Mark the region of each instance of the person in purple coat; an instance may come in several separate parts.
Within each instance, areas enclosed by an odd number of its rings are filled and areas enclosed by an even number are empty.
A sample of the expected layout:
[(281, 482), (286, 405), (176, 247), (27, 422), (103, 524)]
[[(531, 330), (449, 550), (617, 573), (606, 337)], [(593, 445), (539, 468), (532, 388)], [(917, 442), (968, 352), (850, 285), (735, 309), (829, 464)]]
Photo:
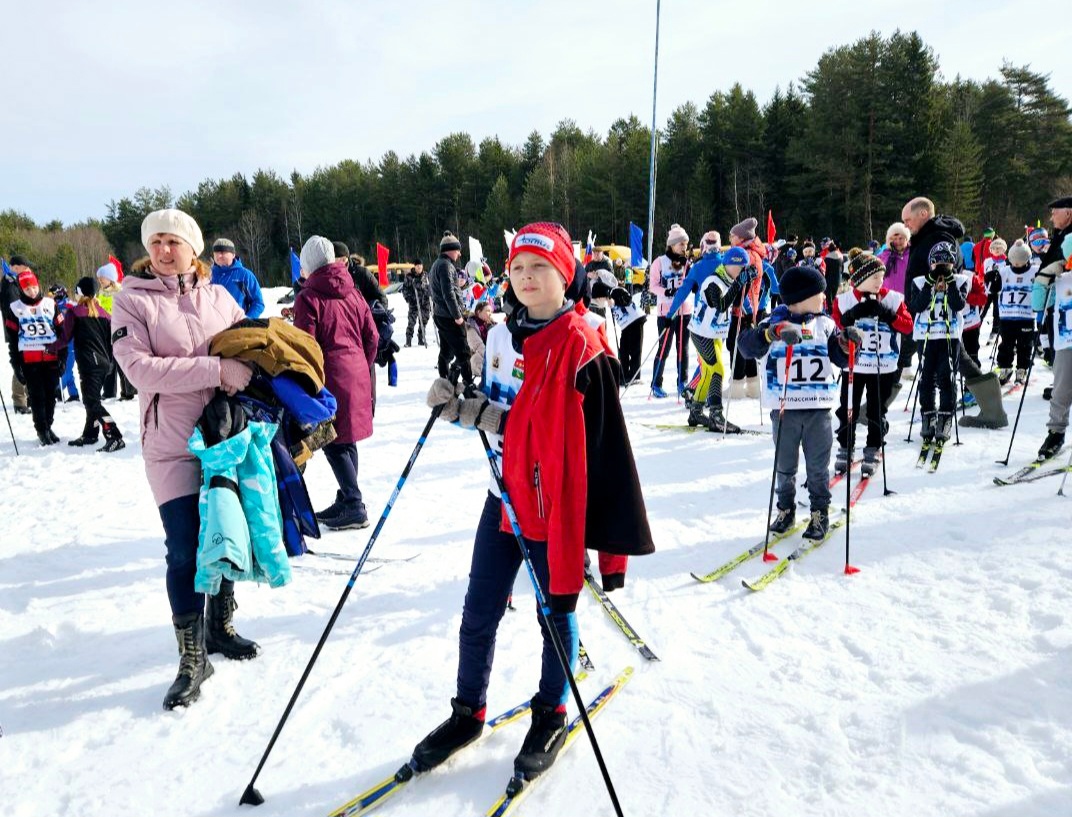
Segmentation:
[(369, 523), (358, 482), (358, 455), (356, 443), (371, 436), (374, 401), (372, 372), (379, 336), (370, 309), (354, 284), (345, 258), (336, 261), (332, 243), (322, 236), (312, 236), (301, 249), (300, 260), (302, 269), (309, 274), (294, 303), (294, 325), (312, 335), (324, 351), (326, 386), (338, 401), (335, 423), (336, 439), (323, 449), (339, 486), (335, 500), (328, 508), (316, 514), (318, 521), (333, 530), (367, 527)]

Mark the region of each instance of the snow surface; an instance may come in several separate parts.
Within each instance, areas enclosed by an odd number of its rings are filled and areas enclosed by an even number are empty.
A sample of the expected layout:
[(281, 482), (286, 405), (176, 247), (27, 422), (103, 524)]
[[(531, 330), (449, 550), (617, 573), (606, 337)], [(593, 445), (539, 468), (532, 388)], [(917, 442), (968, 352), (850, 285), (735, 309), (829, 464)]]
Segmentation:
[[(1057, 480), (997, 489), (991, 479), (1030, 459), (1042, 439), (1046, 405), (1039, 394), (1051, 375), (1040, 365), (1028, 394), (1009, 469), (993, 464), (1005, 453), (1010, 431), (965, 430), (934, 476), (913, 468), (918, 446), (903, 443), (909, 415), (894, 405), (888, 455), (889, 498), (876, 479), (855, 509), (852, 527), (854, 578), (843, 575), (844, 537), (838, 537), (761, 593), (749, 595), (739, 580), (762, 572), (757, 560), (711, 586), (692, 580), (763, 537), (772, 457), (771, 439), (656, 430), (642, 423), (683, 422), (685, 410), (673, 400), (649, 400), (644, 385), (629, 390), (624, 403), (659, 552), (632, 562), (627, 587), (612, 597), (662, 660), (647, 665), (586, 593), (578, 606), (582, 635), (598, 669), (581, 687), (587, 698), (628, 664), (638, 673), (594, 724), (624, 809), (628, 815), (957, 815), (1017, 817), (1072, 814), (1072, 561), (1066, 557), (1071, 501), (1055, 496)], [(264, 647), (255, 663), (214, 660), (216, 673), (189, 710), (164, 713), (160, 703), (178, 665), (165, 592), (162, 529), (141, 468), (136, 403), (111, 403), (130, 446), (118, 455), (37, 445), (28, 416), (12, 417), (22, 456), (15, 460), (5, 426), (0, 441), (4, 467), (0, 552), (0, 809), (6, 817), (126, 815), (324, 815), (397, 768), (424, 734), (448, 715), (472, 536), (488, 481), (478, 437), (446, 425), (435, 427), (372, 554), (379, 558), (418, 557), (409, 562), (370, 564), (359, 580), (257, 785), (268, 801), (255, 811), (236, 804), (344, 587), (351, 563), (305, 557), (286, 589), (239, 587), (238, 628)], [(422, 398), (434, 374), (435, 346), (401, 351), (399, 388), (387, 388), (382, 370), (374, 438), (360, 445), (362, 485), (371, 516), (379, 516), (428, 415)], [(383, 806), (383, 815), (482, 814), (504, 786), (525, 728), (523, 722), (499, 732)], [(523, 573), (516, 582), (515, 612), (504, 617), (489, 698), (489, 716), (528, 699), (537, 685), (539, 640), (530, 589)], [(581, 738), (519, 810), (524, 814), (593, 815), (613, 813), (586, 738)], [(335, 483), (320, 455), (306, 474), (315, 505), (328, 505)], [(322, 548), (358, 555), (372, 529), (325, 534)], [(84, 412), (73, 404), (58, 408), (55, 428), (65, 442), (79, 433)], [(730, 418), (759, 428), (758, 400), (736, 400)], [(405, 305), (393, 295), (399, 333), (405, 332)], [(0, 363), (5, 395), (11, 373)], [(651, 318), (645, 349), (656, 336)]]

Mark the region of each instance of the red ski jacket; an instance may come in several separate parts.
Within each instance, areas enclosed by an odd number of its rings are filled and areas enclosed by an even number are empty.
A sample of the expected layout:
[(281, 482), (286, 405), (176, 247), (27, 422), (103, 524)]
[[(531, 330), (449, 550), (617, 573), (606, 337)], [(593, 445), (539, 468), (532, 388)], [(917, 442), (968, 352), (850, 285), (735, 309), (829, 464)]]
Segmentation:
[[(523, 535), (528, 539), (548, 542), (551, 606), (556, 611), (571, 611), (583, 586), (585, 547), (617, 555), (644, 555), (654, 550), (638, 476), (618, 396), (616, 369), (605, 340), (577, 311), (568, 311), (523, 340), (525, 377), (508, 417), (503, 440), (503, 477)], [(504, 508), (502, 530), (511, 530)]]

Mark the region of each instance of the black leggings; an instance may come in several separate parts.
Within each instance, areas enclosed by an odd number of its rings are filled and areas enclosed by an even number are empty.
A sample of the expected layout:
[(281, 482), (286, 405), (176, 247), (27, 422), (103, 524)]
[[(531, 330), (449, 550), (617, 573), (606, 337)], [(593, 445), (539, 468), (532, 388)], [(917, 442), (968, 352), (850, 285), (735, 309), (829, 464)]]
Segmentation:
[(920, 375), (918, 392), (921, 411), (926, 412), (935, 411), (935, 388), (939, 393), (939, 410), (943, 412), (953, 412), (955, 407), (955, 385), (953, 381), (953, 366), (958, 364), (960, 353), (958, 340), (942, 338), (929, 338), (922, 348), (922, 367)]
[(1014, 354), (1016, 359), (1016, 368), (1025, 370), (1029, 367), (1034, 350), (1033, 345), (1035, 334), (1035, 325), (1033, 321), (1006, 319), (1000, 324), (1000, 343), (997, 354), (997, 366), (1003, 369), (1008, 368), (1012, 365)]

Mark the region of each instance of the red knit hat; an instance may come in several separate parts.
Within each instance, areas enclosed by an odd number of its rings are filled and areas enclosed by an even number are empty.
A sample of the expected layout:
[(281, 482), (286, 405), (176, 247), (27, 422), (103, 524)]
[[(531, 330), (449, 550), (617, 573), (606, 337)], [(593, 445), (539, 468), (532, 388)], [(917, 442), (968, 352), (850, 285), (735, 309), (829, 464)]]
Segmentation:
[(575, 270), (575, 260), (571, 238), (562, 225), (550, 222), (537, 222), (525, 226), (517, 232), (511, 245), (508, 261), (508, 267), (518, 253), (529, 252), (544, 258), (552, 264), (562, 277), (567, 287), (573, 281)]
[(30, 270), (24, 270), (18, 274), (17, 280), (20, 288), (24, 290), (30, 286), (39, 286), (39, 282), (35, 273)]

